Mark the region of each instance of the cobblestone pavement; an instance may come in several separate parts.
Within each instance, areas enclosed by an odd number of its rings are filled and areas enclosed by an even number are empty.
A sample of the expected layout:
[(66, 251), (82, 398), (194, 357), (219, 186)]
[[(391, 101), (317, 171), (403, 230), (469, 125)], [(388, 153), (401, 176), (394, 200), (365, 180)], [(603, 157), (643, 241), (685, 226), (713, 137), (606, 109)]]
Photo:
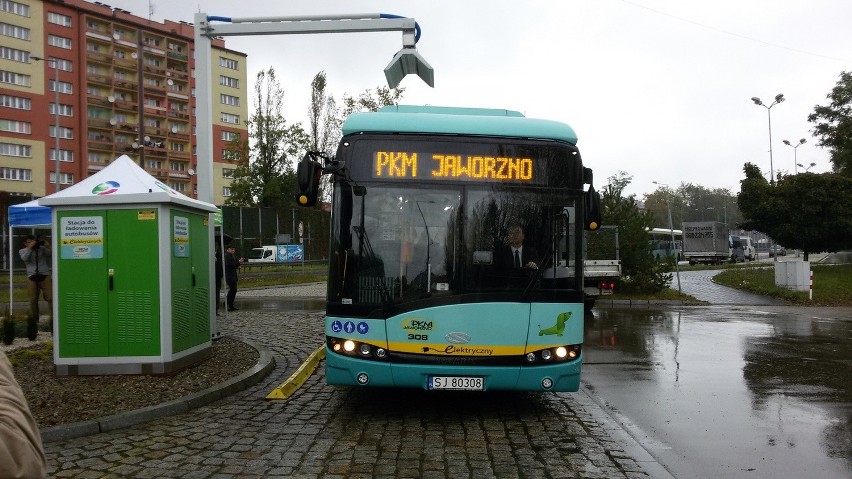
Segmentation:
[[(278, 312), (241, 310), (219, 321), (222, 333), (242, 337), (271, 351), (277, 361), (275, 370), (256, 386), (199, 409), (125, 429), (45, 445), (51, 476), (81, 478), (114, 477), (164, 478), (294, 477), (309, 478), (434, 478), (453, 477), (602, 478), (666, 476), (657, 463), (622, 431), (585, 392), (540, 394), (499, 392), (479, 393), (442, 393), (408, 390), (336, 388), (325, 384), (322, 365), (288, 401), (264, 400), (267, 393), (290, 376), (306, 357), (323, 342), (322, 312), (314, 311)], [(287, 289), (288, 296), (301, 296), (310, 290)]]

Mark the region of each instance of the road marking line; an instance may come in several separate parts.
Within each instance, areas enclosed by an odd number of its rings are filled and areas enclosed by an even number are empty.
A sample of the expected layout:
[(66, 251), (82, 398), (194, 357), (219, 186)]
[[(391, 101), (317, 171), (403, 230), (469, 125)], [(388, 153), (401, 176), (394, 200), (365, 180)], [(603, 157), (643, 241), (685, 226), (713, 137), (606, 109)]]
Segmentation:
[(325, 345), (322, 345), (310, 355), (304, 363), (284, 382), (271, 391), (266, 397), (266, 399), (273, 399), (286, 400), (302, 386), (307, 379), (313, 374), (320, 360), (325, 359)]

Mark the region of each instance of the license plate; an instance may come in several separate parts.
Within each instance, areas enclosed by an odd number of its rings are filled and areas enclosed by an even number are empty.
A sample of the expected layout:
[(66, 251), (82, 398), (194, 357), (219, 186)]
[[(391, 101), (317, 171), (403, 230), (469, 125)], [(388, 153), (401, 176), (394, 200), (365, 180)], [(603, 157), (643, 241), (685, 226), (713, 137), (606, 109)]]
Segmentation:
[(484, 378), (480, 377), (445, 376), (444, 376), (430, 376), (428, 383), (428, 390), (469, 390), (482, 391), (484, 388)]

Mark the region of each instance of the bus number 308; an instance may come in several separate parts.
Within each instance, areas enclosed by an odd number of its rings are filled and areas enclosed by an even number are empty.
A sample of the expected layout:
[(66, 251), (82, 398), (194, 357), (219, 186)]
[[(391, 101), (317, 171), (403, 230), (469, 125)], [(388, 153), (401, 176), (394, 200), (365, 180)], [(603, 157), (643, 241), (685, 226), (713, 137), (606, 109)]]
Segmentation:
[(424, 341), (428, 341), (428, 335), (424, 334), (408, 334), (408, 339), (411, 340)]

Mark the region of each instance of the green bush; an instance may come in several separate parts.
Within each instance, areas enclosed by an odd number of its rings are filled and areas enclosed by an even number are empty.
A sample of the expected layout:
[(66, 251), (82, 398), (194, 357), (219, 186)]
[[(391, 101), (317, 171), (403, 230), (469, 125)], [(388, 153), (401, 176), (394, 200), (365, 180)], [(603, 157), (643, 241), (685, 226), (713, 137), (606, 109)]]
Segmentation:
[(653, 294), (658, 293), (669, 286), (674, 276), (670, 273), (666, 272), (666, 268), (664, 264), (652, 263), (647, 267), (632, 275), (623, 277), (618, 291), (628, 294)]

